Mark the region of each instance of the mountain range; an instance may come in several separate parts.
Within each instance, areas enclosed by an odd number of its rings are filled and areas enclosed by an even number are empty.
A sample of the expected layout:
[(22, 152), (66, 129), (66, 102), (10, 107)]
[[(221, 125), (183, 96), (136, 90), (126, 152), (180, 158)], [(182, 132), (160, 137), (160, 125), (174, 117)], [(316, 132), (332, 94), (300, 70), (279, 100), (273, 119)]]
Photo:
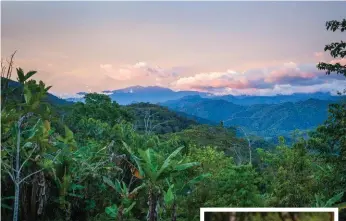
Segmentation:
[(337, 102), (335, 98), (328, 100), (323, 100), (312, 98), (295, 102), (288, 102), (265, 104), (241, 105), (221, 99), (208, 99), (197, 96), (189, 96), (178, 100), (174, 100), (161, 103), (161, 105), (165, 106), (172, 110), (182, 112), (214, 122), (214, 123), (223, 121), (224, 126), (241, 127), (250, 133), (267, 138), (273, 138), (278, 135), (289, 136), (294, 130), (298, 129), (302, 131), (305, 131), (313, 129), (324, 122), (327, 118), (329, 104)]
[[(144, 86), (135, 86), (111, 91), (109, 90), (101, 92), (108, 95), (109, 95), (112, 100), (122, 105), (126, 105), (136, 103), (146, 102), (154, 104), (167, 101), (168, 100), (173, 100), (182, 98), (186, 96), (197, 95), (204, 97), (211, 96), (210, 94), (201, 92), (193, 91), (174, 91), (170, 89), (156, 86), (142, 87)], [(83, 98), (69, 98), (66, 100), (75, 102), (78, 101), (83, 101)], [(77, 95), (84, 95), (86, 92), (81, 92)]]
[[(339, 96), (334, 96), (327, 92), (305, 93), (297, 93), (289, 95), (283, 95), (279, 94), (274, 96), (259, 96), (241, 95), (237, 96), (231, 95), (227, 95), (219, 96), (208, 93), (195, 91), (174, 91), (168, 88), (153, 86), (146, 87), (140, 86), (134, 86), (116, 90), (109, 91), (111, 90), (103, 91), (102, 93), (109, 95), (112, 100), (122, 105), (126, 105), (136, 103), (146, 102), (154, 104), (165, 102), (172, 100), (177, 100), (189, 96), (194, 96), (218, 100), (224, 100), (235, 104), (242, 105), (267, 104), (277, 104), (287, 102), (294, 102), (303, 101), (308, 99), (331, 100), (335, 101), (339, 99)], [(83, 98), (67, 98), (68, 101), (83, 101)], [(81, 97), (87, 93), (83, 92), (77, 93)]]
[[(315, 128), (327, 119), (328, 111), (328, 105), (342, 99), (340, 96), (334, 96), (329, 93), (320, 92), (305, 94), (298, 93), (289, 95), (263, 96), (252, 96), (244, 95), (238, 96), (230, 95), (218, 96), (202, 92), (192, 91), (174, 91), (170, 89), (154, 86), (148, 87), (136, 86), (132, 87), (110, 91), (103, 91), (103, 93), (109, 95), (112, 100), (122, 105), (131, 105), (140, 104), (130, 108), (135, 108), (138, 114), (141, 107), (155, 109), (155, 105), (148, 107), (141, 103), (148, 103), (155, 104), (166, 107), (173, 111), (180, 116), (204, 124), (214, 125), (222, 123), (228, 127), (241, 127), (251, 134), (264, 137), (270, 139), (279, 135), (290, 136), (290, 133), (297, 129), (304, 131), (310, 130)], [(58, 104), (69, 104), (78, 101), (83, 101), (83, 98), (71, 98), (63, 100), (53, 95), (49, 94), (47, 98), (51, 103)], [(172, 125), (161, 130), (171, 130), (175, 131), (176, 125)], [(183, 120), (178, 126), (183, 128), (185, 124)], [(11, 86), (19, 83), (10, 81)], [(86, 92), (82, 92), (78, 95), (83, 96)]]

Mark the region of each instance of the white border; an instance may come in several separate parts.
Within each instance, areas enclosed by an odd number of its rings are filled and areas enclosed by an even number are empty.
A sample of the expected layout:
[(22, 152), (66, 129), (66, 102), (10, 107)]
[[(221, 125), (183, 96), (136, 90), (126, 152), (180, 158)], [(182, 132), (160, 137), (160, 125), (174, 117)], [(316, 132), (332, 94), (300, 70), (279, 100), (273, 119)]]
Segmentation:
[[(100, 0), (102, 1), (94, 0), (0, 0), (0, 2), (101, 2), (151, 2), (213, 2), (213, 0)], [(265, 2), (327, 2), (343, 2), (346, 0), (335, 0), (331, 1), (321, 0), (274, 0), (276, 1), (270, 0), (218, 0), (214, 2)]]
[(339, 221), (338, 208), (200, 208), (200, 221), (204, 221), (204, 213), (207, 212), (333, 212), (334, 214), (334, 221)]

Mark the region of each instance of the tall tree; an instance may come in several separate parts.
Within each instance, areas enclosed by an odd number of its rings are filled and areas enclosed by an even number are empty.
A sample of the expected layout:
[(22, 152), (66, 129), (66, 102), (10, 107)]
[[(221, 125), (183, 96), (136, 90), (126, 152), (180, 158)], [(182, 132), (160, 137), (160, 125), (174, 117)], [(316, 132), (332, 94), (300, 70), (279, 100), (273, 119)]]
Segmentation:
[[(341, 180), (341, 189), (346, 189), (344, 180), (346, 179), (346, 130), (346, 103), (344, 99), (341, 103), (333, 104), (329, 106), (329, 116), (326, 122), (321, 126), (317, 130), (313, 137), (322, 140), (322, 145), (318, 145), (320, 153), (324, 154), (329, 160), (332, 159), (332, 163), (336, 166), (337, 170), (341, 177), (336, 177), (335, 179)], [(346, 42), (342, 41), (338, 42), (333, 42), (325, 46), (324, 51), (329, 51), (330, 55), (335, 59), (337, 59), (335, 63), (328, 63), (320, 62), (317, 66), (318, 69), (325, 70), (327, 75), (333, 73), (340, 74), (346, 77), (346, 64), (343, 65), (342, 62), (346, 55)], [(346, 18), (341, 21), (334, 20), (326, 22), (326, 29), (333, 32), (338, 31), (344, 32), (346, 29)], [(344, 212), (339, 215), (341, 219), (346, 219), (346, 213)], [(343, 197), (342, 201), (346, 201), (346, 197)], [(346, 94), (346, 87), (343, 93)]]

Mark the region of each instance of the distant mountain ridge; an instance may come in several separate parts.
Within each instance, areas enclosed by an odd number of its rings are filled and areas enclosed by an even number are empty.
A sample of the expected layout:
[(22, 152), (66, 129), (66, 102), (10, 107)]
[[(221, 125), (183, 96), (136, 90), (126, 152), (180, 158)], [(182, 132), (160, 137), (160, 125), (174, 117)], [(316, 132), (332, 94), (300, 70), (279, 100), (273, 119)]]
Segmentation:
[[(124, 89), (102, 91), (102, 93), (109, 95), (112, 100), (122, 105), (127, 105), (131, 104), (136, 103), (146, 102), (154, 104), (167, 101), (168, 100), (172, 100), (179, 99), (186, 96), (195, 95), (199, 95), (205, 97), (209, 95), (206, 93), (194, 91), (177, 91), (177, 92), (167, 88), (155, 86), (150, 86), (146, 87), (140, 86), (131, 86), (133, 87), (122, 88)], [(79, 101), (83, 101), (83, 98), (68, 98), (67, 100), (75, 102)], [(84, 95), (86, 92), (80, 92), (79, 95)]]
[(296, 93), (289, 95), (284, 95), (280, 94), (272, 96), (253, 96), (243, 95), (239, 96), (227, 95), (223, 96), (215, 97), (215, 99), (220, 99), (225, 100), (231, 102), (235, 104), (245, 105), (264, 104), (277, 104), (287, 102), (297, 102), (306, 100), (310, 99), (329, 100), (337, 101), (341, 97), (332, 95), (328, 92), (316, 92), (314, 93)]
[(339, 102), (335, 100), (323, 100), (312, 98), (295, 102), (289, 102), (266, 104), (241, 105), (221, 99), (208, 99), (195, 96), (191, 96), (176, 100), (171, 100), (160, 104), (176, 111), (183, 112), (189, 115), (193, 115), (216, 123), (222, 121), (225, 126), (238, 126), (246, 128), (249, 132), (260, 136), (272, 138), (280, 134), (281, 135), (289, 136), (291, 132), (297, 129), (304, 131), (313, 129), (324, 122), (327, 118), (329, 104)]
[[(225, 100), (232, 103), (240, 105), (268, 104), (277, 104), (287, 102), (294, 102), (303, 101), (311, 98), (315, 99), (324, 100), (331, 100), (335, 101), (339, 99), (339, 96), (334, 96), (327, 92), (305, 93), (297, 93), (289, 95), (262, 96), (246, 95), (241, 95), (237, 96), (231, 95), (227, 95), (219, 96), (204, 92), (192, 91), (174, 91), (168, 88), (161, 87), (157, 86), (150, 86), (146, 87), (140, 86), (134, 86), (116, 90), (108, 90), (101, 92), (108, 95), (109, 95), (112, 100), (122, 105), (126, 105), (136, 103), (146, 102), (154, 104), (159, 103), (163, 103), (172, 100), (176, 100), (181, 99), (185, 97), (195, 96), (202, 98), (207, 98), (219, 100)], [(83, 101), (83, 98), (69, 98), (65, 100), (74, 102)], [(81, 96), (87, 93), (81, 92), (77, 94)]]

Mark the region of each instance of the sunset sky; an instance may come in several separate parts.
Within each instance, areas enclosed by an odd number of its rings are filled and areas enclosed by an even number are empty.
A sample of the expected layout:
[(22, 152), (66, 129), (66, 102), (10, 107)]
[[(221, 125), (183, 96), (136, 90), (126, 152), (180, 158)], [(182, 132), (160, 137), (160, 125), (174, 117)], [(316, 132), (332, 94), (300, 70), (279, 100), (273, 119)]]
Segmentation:
[[(2, 58), (8, 58), (14, 50), (18, 50), (15, 59), (15, 66), (21, 66), (25, 71), (38, 70), (37, 79), (42, 80), (49, 85), (53, 85), (51, 92), (60, 96), (70, 96), (76, 92), (111, 90), (137, 85), (147, 86), (154, 85), (166, 87), (176, 90), (191, 90), (206, 91), (219, 94), (255, 94), (268, 95), (280, 93), (287, 94), (294, 92), (334, 91), (344, 89), (346, 84), (345, 77), (334, 75), (326, 76), (324, 72), (318, 71), (315, 64), (319, 61), (336, 61), (323, 51), (325, 45), (333, 41), (346, 40), (345, 33), (325, 31), (325, 22), (329, 20), (340, 20), (345, 18), (346, 6), (345, 2), (139, 2), (2, 2), (1, 21), (1, 48)], [(345, 58), (341, 63), (346, 64)]]

